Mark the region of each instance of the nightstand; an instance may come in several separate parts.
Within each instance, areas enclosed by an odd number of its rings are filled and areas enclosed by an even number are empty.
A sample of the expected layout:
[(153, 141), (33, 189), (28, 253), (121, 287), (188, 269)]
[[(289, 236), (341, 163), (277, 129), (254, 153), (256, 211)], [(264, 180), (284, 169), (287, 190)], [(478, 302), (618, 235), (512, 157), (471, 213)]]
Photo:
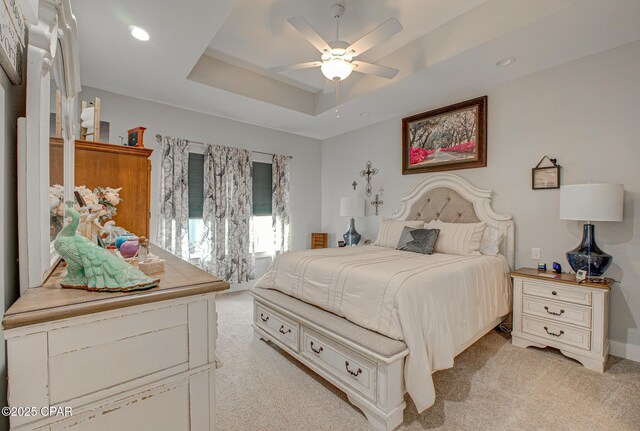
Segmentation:
[(531, 346), (558, 348), (565, 356), (578, 360), (587, 368), (603, 373), (608, 355), (609, 346), (608, 337), (608, 306), (610, 287), (614, 280), (608, 279), (604, 284), (576, 281), (575, 274), (558, 274), (527, 268), (522, 268), (510, 273), (513, 280), (513, 320), (512, 345), (524, 348)]

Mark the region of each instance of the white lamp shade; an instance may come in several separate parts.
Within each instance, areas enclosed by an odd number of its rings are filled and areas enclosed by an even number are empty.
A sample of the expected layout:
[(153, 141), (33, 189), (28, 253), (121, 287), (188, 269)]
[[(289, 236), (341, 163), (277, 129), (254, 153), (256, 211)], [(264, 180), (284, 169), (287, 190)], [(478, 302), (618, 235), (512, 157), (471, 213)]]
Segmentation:
[(561, 186), (560, 191), (560, 219), (570, 220), (591, 221), (623, 221), (623, 207), (624, 189), (622, 184), (579, 184), (577, 185), (571, 185)]
[(363, 217), (365, 214), (365, 205), (364, 199), (359, 198), (347, 197), (342, 197), (340, 203), (340, 215), (344, 217)]

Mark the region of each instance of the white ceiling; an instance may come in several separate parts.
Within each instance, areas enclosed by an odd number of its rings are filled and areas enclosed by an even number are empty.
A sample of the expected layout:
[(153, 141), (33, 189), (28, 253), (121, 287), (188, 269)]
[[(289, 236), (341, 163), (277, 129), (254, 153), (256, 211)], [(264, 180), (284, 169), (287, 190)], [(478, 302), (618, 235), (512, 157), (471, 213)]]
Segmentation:
[[(267, 68), (302, 62), (320, 60), (320, 53), (286, 21), (290, 16), (302, 15), (328, 42), (335, 41), (335, 21), (328, 8), (339, 0), (302, 1), (298, 0), (238, 0), (233, 10), (209, 45), (211, 49), (263, 68)], [(487, 0), (405, 0), (401, 1), (383, 0), (350, 0), (345, 3), (346, 10), (340, 21), (340, 39), (352, 43), (388, 19), (394, 17), (403, 24), (404, 29), (389, 40), (365, 53), (359, 60), (374, 62)], [(318, 68), (285, 73), (287, 76), (318, 90), (323, 89), (326, 80)]]
[[(318, 92), (325, 84), (318, 69), (289, 72), (284, 76), (268, 71), (269, 67), (314, 60), (319, 53), (285, 21), (289, 16), (302, 15), (328, 40), (334, 39), (334, 23), (328, 11), (331, 0), (196, 0), (182, 1), (71, 0), (78, 21), (81, 53), (81, 78), (84, 85), (321, 139), (327, 138), (389, 118), (430, 109), (472, 94), (480, 95), (490, 86), (640, 39), (640, 2), (636, 0), (411, 0), (346, 0), (347, 11), (341, 21), (341, 39), (352, 42), (390, 17), (398, 18), (405, 28), (388, 41), (364, 54), (361, 59), (400, 69), (398, 76), (390, 81), (376, 77), (354, 74), (341, 85), (340, 119), (334, 113), (335, 96)], [(134, 24), (146, 29), (151, 37), (150, 42), (140, 42), (130, 36), (128, 26)], [(511, 54), (518, 60), (507, 68), (496, 68), (495, 61)]]

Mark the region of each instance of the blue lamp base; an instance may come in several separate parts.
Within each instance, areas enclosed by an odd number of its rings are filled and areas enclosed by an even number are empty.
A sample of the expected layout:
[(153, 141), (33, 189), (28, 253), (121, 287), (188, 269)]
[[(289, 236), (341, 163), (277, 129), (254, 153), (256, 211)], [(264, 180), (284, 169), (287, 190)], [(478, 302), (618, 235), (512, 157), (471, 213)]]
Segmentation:
[(350, 221), (350, 225), (349, 229), (343, 236), (345, 243), (350, 246), (355, 246), (359, 243), (361, 239), (361, 235), (356, 231), (355, 226), (355, 219), (351, 217)]
[(592, 224), (585, 224), (583, 228), (583, 237), (581, 243), (574, 249), (566, 253), (567, 260), (574, 271), (582, 270), (586, 270), (589, 277), (601, 277), (612, 263), (612, 256), (600, 249), (596, 243), (595, 238), (595, 226)]

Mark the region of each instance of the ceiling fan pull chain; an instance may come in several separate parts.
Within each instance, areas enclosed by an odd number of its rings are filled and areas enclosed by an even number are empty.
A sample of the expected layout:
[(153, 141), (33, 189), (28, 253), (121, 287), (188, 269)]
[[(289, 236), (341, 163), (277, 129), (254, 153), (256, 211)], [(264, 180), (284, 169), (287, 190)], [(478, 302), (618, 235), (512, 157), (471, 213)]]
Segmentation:
[(336, 114), (336, 118), (340, 118), (340, 116), (338, 112), (338, 108), (340, 100), (339, 90), (340, 88), (340, 82), (339, 80), (335, 80), (336, 89), (335, 94), (336, 92), (336, 106), (335, 110)]

